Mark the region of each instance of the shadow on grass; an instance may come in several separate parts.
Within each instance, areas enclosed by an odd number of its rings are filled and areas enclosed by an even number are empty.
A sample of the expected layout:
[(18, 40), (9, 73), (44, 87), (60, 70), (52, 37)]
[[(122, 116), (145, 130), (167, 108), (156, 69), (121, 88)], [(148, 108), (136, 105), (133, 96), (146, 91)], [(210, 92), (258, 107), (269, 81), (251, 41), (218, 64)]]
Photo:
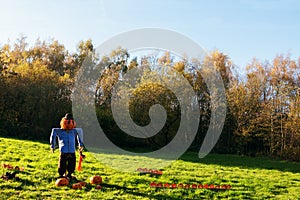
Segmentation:
[(27, 179), (20, 179), (20, 182), (22, 182), (22, 186), (26, 185), (29, 186), (34, 186), (35, 184), (35, 183)]
[(2, 180), (2, 182), (9, 182), (7, 183), (18, 182), (22, 184), (18, 186), (10, 185), (2, 185), (1, 184), (0, 189), (9, 189), (22, 190), (23, 188), (23, 186), (31, 186), (35, 185), (35, 183), (27, 179), (21, 178), (20, 179), (17, 175), (15, 178), (8, 180)]
[(202, 159), (198, 158), (198, 153), (194, 152), (186, 152), (180, 159), (180, 160), (197, 163), (208, 164), (218, 165), (232, 167), (237, 167), (251, 169), (258, 169), (277, 170), (285, 172), (289, 172), (298, 173), (300, 172), (300, 163), (280, 160), (273, 160), (269, 158), (259, 157), (251, 157), (235, 155), (221, 154), (210, 154), (203, 158)]
[(141, 197), (146, 197), (152, 199), (174, 199), (174, 200), (178, 199), (178, 200), (183, 198), (176, 198), (171, 196), (167, 194), (153, 194), (147, 193), (147, 194), (136, 191), (138, 189), (128, 188), (123, 186), (123, 187), (118, 185), (112, 184), (108, 184), (102, 183), (101, 185), (105, 188), (120, 190), (122, 190), (129, 194)]

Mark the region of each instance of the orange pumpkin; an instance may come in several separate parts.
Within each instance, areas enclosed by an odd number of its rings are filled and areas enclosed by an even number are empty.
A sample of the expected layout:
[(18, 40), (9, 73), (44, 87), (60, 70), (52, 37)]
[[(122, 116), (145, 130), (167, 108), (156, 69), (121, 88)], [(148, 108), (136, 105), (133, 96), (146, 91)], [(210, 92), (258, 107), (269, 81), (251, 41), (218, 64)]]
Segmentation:
[(64, 118), (61, 119), (60, 123), (61, 129), (68, 130), (70, 130), (76, 128), (76, 124), (75, 120), (71, 119), (68, 119), (64, 117)]
[(88, 184), (86, 182), (82, 181), (77, 184), (79, 184), (83, 187), (84, 187)]
[(151, 184), (150, 182), (150, 187), (156, 187), (158, 185), (154, 182), (152, 182)]
[(82, 189), (82, 185), (79, 183), (76, 183), (72, 184), (72, 189)]
[(95, 189), (96, 188), (97, 189), (101, 189), (102, 188), (101, 185), (96, 185)]
[(67, 178), (60, 178), (56, 180), (55, 185), (58, 186), (66, 186), (70, 183), (69, 182)]
[(102, 183), (102, 179), (101, 176), (97, 175), (93, 175), (95, 176), (90, 177), (90, 183), (93, 184), (101, 184)]

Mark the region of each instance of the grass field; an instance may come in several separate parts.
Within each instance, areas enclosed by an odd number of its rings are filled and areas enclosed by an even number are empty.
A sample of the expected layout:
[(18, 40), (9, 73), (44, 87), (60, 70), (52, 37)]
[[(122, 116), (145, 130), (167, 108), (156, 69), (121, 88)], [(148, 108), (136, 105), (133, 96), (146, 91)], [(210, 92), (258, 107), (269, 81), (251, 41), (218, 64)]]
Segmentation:
[[(300, 199), (300, 163), (296, 163), (271, 160), (263, 158), (253, 158), (230, 155), (210, 155), (203, 159), (199, 160), (196, 153), (187, 153), (180, 159), (174, 162), (169, 166), (162, 169), (164, 174), (158, 177), (149, 175), (141, 175), (137, 173), (126, 173), (117, 171), (103, 165), (88, 152), (84, 152), (87, 157), (83, 160), (82, 171), (76, 171), (76, 178), (87, 182), (92, 175), (101, 175), (103, 179), (102, 190), (97, 190), (94, 185), (89, 184), (81, 190), (73, 190), (71, 186), (57, 187), (54, 185), (57, 175), (57, 168), (58, 150), (52, 155), (49, 150), (49, 144), (5, 138), (0, 138), (0, 148), (1, 152), (0, 161), (1, 164), (10, 164), (14, 166), (24, 167), (24, 170), (18, 173), (19, 180), (11, 180), (7, 181), (0, 179), (0, 199)], [(233, 187), (229, 190), (191, 189), (176, 189), (152, 188), (149, 186), (151, 182), (194, 184), (211, 184), (218, 185), (227, 184)], [(142, 168), (143, 162), (147, 162), (147, 158), (142, 157), (138, 159)], [(0, 174), (4, 174), (10, 170), (0, 167)], [(103, 159), (108, 158), (104, 154)], [(123, 163), (116, 163), (122, 166)]]

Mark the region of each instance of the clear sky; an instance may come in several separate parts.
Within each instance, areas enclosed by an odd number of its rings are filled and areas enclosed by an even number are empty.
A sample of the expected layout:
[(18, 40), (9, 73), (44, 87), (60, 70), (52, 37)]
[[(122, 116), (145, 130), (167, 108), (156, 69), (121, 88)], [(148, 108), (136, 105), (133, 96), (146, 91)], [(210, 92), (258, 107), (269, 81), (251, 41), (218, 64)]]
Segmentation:
[(106, 40), (117, 34), (139, 28), (153, 27), (170, 29), (187, 36), (209, 51), (217, 49), (229, 56), (236, 65), (243, 67), (255, 57), (262, 60), (271, 60), (278, 54), (291, 54), (292, 58), (297, 59), (300, 55), (300, 1), (296, 0), (84, 0), (50, 0), (46, 1), (36, 0), (0, 0), (0, 45), (6, 43), (9, 39), (13, 42), (22, 34), (28, 37), (28, 41), (32, 43), (38, 38), (43, 40), (56, 39), (72, 52), (75, 51), (77, 45), (80, 40), (92, 39), (96, 47)]

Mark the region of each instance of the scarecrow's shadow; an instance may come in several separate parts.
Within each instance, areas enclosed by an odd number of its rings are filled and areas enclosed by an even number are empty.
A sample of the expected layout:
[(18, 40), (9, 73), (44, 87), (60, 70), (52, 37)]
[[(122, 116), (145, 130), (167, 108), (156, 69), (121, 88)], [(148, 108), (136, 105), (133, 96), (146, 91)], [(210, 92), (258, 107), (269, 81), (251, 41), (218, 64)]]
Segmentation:
[(22, 178), (19, 178), (21, 177), (17, 176), (11, 179), (5, 180), (7, 179), (2, 179), (3, 181), (12, 182), (20, 182), (21, 184), (21, 185), (16, 187), (12, 185), (5, 185), (5, 189), (9, 189), (22, 190), (22, 187), (25, 186), (32, 186), (36, 184), (32, 181), (25, 178), (26, 179)]
[(23, 179), (23, 178), (19, 180), (22, 184), (24, 187), (24, 185), (28, 186), (32, 186), (36, 184), (34, 182), (27, 179)]

